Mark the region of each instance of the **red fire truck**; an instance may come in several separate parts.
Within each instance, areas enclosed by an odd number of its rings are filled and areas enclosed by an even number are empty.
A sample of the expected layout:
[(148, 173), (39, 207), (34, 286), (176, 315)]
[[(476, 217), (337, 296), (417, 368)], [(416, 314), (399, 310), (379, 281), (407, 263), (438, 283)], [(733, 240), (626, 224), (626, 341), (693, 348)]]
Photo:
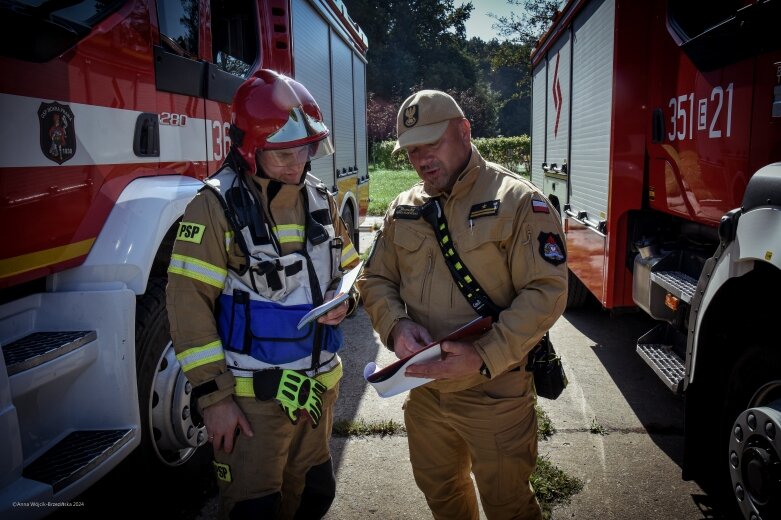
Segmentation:
[(578, 306), (591, 294), (607, 309), (640, 308), (660, 323), (638, 340), (638, 352), (673, 391), (685, 394), (685, 454), (683, 477), (705, 482), (709, 489), (722, 484), (747, 519), (781, 518), (781, 348), (773, 324), (781, 315), (781, 130), (781, 38), (777, 37), (781, 8), (779, 0), (690, 1), (569, 0), (533, 50), (532, 147), (532, 178), (559, 210), (565, 225), (570, 273), (569, 306)]
[(0, 518), (40, 516), (52, 511), (50, 506), (78, 495), (136, 449), (164, 468), (183, 467), (206, 439), (203, 425), (193, 418), (189, 386), (171, 347), (164, 305), (166, 273), (178, 220), (205, 177), (218, 169), (230, 145), (228, 134), (231, 97), (242, 80), (261, 66), (294, 76), (313, 93), (332, 132), (336, 154), (313, 162), (311, 171), (337, 194), (342, 216), (355, 233), (368, 205), (366, 118), (366, 37), (339, 0), (132, 0), (107, 2), (12, 0), (0, 3), (0, 221), (3, 225), (0, 253), (0, 425)]

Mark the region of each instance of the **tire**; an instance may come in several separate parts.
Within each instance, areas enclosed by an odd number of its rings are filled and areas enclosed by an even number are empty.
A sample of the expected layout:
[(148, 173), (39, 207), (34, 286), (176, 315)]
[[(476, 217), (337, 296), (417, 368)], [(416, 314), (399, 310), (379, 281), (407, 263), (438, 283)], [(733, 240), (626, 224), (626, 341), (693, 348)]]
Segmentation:
[(781, 354), (770, 338), (754, 340), (735, 364), (730, 374), (722, 417), (720, 423), (719, 438), (729, 441), (717, 443), (718, 452), (719, 485), (732, 500), (727, 505), (735, 513), (746, 519), (753, 518), (781, 518), (781, 484), (774, 468), (781, 466)]
[(209, 469), (213, 455), (202, 420), (195, 410), (191, 397), (191, 385), (186, 379), (174, 354), (165, 304), (166, 278), (151, 278), (147, 292), (137, 299), (136, 324), (136, 360), (139, 408), (141, 421), (142, 441), (134, 456), (136, 469), (140, 470), (170, 490), (172, 481), (186, 489), (189, 484), (202, 493), (205, 488), (214, 489), (213, 474)]
[(568, 292), (566, 309), (575, 309), (582, 308), (588, 300), (589, 292), (587, 288), (571, 270), (568, 270)]
[(342, 219), (347, 229), (349, 235), (357, 252), (359, 252), (359, 237), (357, 234), (355, 226), (355, 217), (353, 208), (350, 204), (346, 204), (342, 212)]

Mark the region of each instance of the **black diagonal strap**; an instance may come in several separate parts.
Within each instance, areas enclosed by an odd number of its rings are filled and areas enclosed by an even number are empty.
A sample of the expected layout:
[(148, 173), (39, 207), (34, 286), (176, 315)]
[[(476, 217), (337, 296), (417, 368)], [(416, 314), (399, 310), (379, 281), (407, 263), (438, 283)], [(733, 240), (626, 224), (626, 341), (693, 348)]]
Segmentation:
[(432, 226), (438, 243), (450, 272), (458, 288), (469, 303), (478, 314), (484, 317), (491, 317), (496, 321), (502, 309), (495, 304), (485, 292), (471, 273), (456, 251), (451, 238), (445, 217), (438, 199), (432, 199), (421, 207), (421, 216)]

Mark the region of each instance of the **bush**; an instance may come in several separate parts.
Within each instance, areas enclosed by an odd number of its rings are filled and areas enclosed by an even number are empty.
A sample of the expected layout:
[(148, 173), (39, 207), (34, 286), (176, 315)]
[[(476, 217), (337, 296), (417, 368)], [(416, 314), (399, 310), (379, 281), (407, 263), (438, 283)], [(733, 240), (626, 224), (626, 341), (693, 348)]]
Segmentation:
[[(506, 168), (519, 173), (527, 173), (529, 169), (528, 165), (530, 146), (530, 138), (526, 135), (512, 137), (482, 138), (473, 138), (473, 142), (481, 154), (486, 160), (500, 164)], [(372, 164), (379, 169), (397, 170), (412, 169), (405, 153), (401, 152), (394, 155), (391, 155), (396, 140), (387, 140), (372, 144)]]

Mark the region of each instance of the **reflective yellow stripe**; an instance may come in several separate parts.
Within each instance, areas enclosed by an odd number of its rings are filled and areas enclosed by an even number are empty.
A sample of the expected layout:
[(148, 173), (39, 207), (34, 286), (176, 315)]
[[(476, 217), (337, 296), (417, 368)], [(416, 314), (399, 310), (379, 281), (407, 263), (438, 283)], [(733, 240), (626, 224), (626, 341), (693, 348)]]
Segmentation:
[(341, 362), (338, 365), (328, 372), (319, 374), (314, 378), (319, 381), (329, 389), (334, 387), (341, 378), (343, 374), (343, 368)]
[[(340, 363), (330, 371), (324, 373), (318, 374), (315, 378), (329, 389), (334, 387), (341, 378), (343, 374), (343, 368), (341, 363)], [(250, 377), (235, 377), (235, 395), (242, 397), (255, 397), (253, 383), (253, 379)]]
[(230, 246), (232, 242), (234, 236), (234, 232), (232, 231), (227, 231), (224, 233), (225, 239), (225, 244), (226, 252), (230, 252)]
[(304, 231), (304, 226), (294, 224), (276, 225), (272, 230), (277, 236), (280, 243), (289, 243), (293, 242), (304, 243), (305, 238)]
[(182, 366), (183, 371), (187, 372), (192, 369), (212, 362), (221, 360), (225, 358), (221, 341), (217, 340), (203, 346), (190, 348), (176, 355), (176, 357)]
[(341, 256), (340, 264), (342, 268), (346, 267), (359, 258), (359, 257), (352, 243), (350, 243), (345, 247), (343, 248)]
[(74, 259), (87, 254), (95, 241), (95, 237), (71, 244), (35, 252), (0, 260), (0, 278), (4, 278)]
[(242, 397), (255, 397), (253, 382), (252, 378), (239, 377), (235, 377), (235, 395)]
[(188, 277), (219, 288), (223, 288), (225, 279), (227, 275), (227, 271), (217, 266), (205, 262), (198, 259), (177, 254), (173, 254), (168, 271), (169, 272)]

